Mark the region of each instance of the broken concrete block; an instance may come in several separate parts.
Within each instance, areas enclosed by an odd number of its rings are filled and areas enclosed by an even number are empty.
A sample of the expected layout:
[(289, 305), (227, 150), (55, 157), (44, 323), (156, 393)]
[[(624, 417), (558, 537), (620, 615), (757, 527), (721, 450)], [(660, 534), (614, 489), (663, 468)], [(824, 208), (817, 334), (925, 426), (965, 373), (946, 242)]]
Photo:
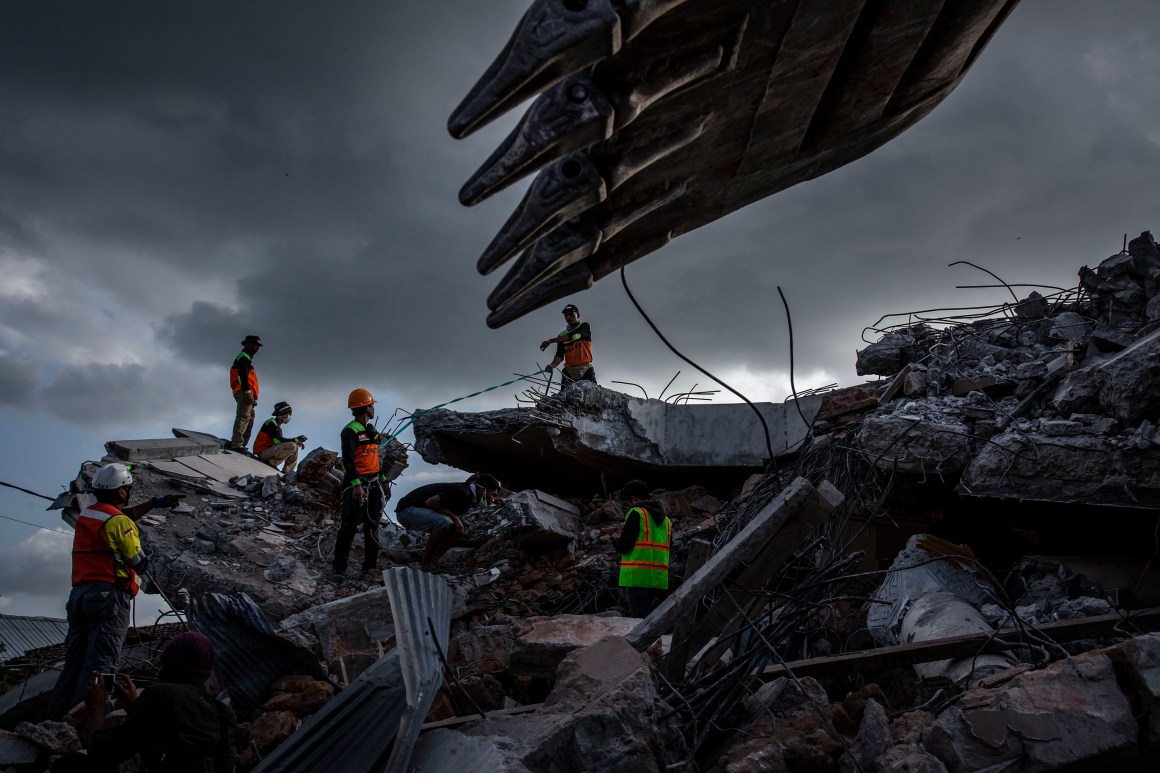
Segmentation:
[(759, 709), (789, 720), (812, 716), (816, 716), (830, 704), (825, 688), (812, 677), (807, 676), (795, 681), (783, 676), (761, 685), (752, 696), (745, 696), (744, 705), (751, 715), (758, 713)]
[(118, 440), (110, 441), (105, 444), (106, 450), (120, 459), (129, 462), (178, 458), (203, 454), (217, 454), (220, 449), (220, 444), (188, 438), (163, 438), (156, 439)]
[(1090, 331), (1087, 321), (1080, 315), (1074, 312), (1064, 312), (1051, 318), (1047, 336), (1050, 340), (1059, 341), (1078, 340), (1084, 338)]
[(516, 544), (521, 550), (532, 553), (545, 552), (566, 547), (579, 537), (581, 528), (578, 507), (541, 491), (529, 490), (516, 493), (508, 497), (503, 514), (520, 531)]
[(15, 728), (15, 733), (44, 750), (52, 754), (61, 754), (80, 751), (81, 745), (76, 729), (68, 722), (44, 721), (37, 724), (26, 722), (19, 723)]
[(965, 425), (947, 416), (944, 420), (936, 421), (899, 414), (869, 416), (863, 423), (860, 433), (864, 453), (879, 469), (913, 473), (938, 473), (954, 476), (965, 466), (972, 456), (969, 430)]
[(517, 639), (511, 654), (510, 666), (512, 673), (518, 676), (552, 677), (562, 660), (575, 649), (592, 644), (608, 636), (624, 636), (631, 632), (640, 621), (636, 618), (608, 617), (589, 615), (561, 615), (549, 618), (529, 618), (532, 628)]
[(1120, 691), (1111, 659), (1103, 652), (1098, 650), (1060, 661), (1042, 670), (1023, 673), (999, 688), (971, 690), (964, 694), (958, 703), (938, 715), (925, 747), (942, 760), (951, 772), (974, 771), (1018, 761), (1018, 770), (1032, 772), (1064, 769), (1115, 770), (1137, 756), (1137, 726), (1129, 699)]
[(689, 756), (673, 723), (660, 721), (668, 706), (658, 697), (647, 658), (618, 636), (611, 636), (571, 653), (559, 666), (556, 684), (539, 713), (489, 718), (466, 732), (471, 735), (513, 739), (523, 747), (521, 762), (532, 770), (611, 771), (616, 773), (659, 772)]
[(1142, 739), (1147, 749), (1155, 750), (1160, 749), (1160, 634), (1153, 633), (1128, 640), (1118, 646), (1104, 650), (1116, 665), (1124, 689), (1136, 709), (1139, 719)]
[(0, 769), (7, 770), (32, 770), (37, 769), (37, 764), (42, 753), (39, 747), (17, 734), (6, 731), (0, 730)]
[(290, 711), (275, 711), (260, 714), (251, 724), (249, 731), (249, 740), (263, 756), (267, 754), (296, 731), (300, 723), (297, 717)]
[(1094, 369), (1094, 380), (1099, 393), (1099, 401), (1107, 411), (1130, 426), (1145, 418), (1154, 417), (1160, 412), (1160, 368), (1156, 367), (1160, 359), (1160, 329), (1138, 341), (1123, 351), (1113, 356)]
[(1106, 436), (1084, 435), (1066, 437), (1036, 436), (1030, 439), (1023, 434), (1025, 430), (994, 435), (963, 471), (957, 489), (963, 494), (973, 496), (1142, 507), (1160, 506), (1160, 480), (1154, 474), (1160, 462), (1160, 448), (1141, 449), (1124, 448)]
[(517, 627), (510, 625), (491, 625), (489, 626), (473, 626), (458, 633), (455, 637), (455, 655), (453, 660), (461, 669), (461, 673), (483, 673), (498, 674), (508, 671), (510, 658), (518, 635)]
[(856, 371), (858, 375), (871, 375), (892, 376), (915, 359), (915, 338), (909, 335), (889, 334), (857, 353)]
[(885, 710), (878, 701), (870, 700), (866, 702), (857, 736), (847, 752), (840, 759), (838, 769), (843, 773), (852, 773), (875, 769), (875, 761), (891, 746), (890, 724)]
[(1053, 406), (1063, 415), (1079, 412), (1091, 412), (1099, 409), (1099, 389), (1094, 378), (1093, 372), (1094, 368), (1086, 366), (1069, 372), (1065, 375), (1057, 388), (1051, 401)]
[(1040, 429), (1045, 435), (1058, 437), (1073, 436), (1083, 434), (1083, 426), (1079, 423), (1066, 420), (1056, 420), (1040, 419)]
[(1014, 310), (1016, 315), (1023, 318), (1032, 319), (1037, 319), (1046, 316), (1049, 309), (1049, 303), (1039, 292), (1033, 291), (1023, 300), (1016, 304)]

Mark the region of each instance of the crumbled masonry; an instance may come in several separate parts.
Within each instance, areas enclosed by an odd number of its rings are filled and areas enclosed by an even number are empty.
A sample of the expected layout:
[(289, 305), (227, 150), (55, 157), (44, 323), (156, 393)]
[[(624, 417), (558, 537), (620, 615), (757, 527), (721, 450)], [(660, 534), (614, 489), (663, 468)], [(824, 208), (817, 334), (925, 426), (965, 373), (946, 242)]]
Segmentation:
[[(876, 380), (821, 394), (786, 412), (769, 469), (763, 435), (730, 406), (658, 405), (582, 382), (532, 408), (474, 414), (433, 411), (416, 422), (420, 453), (471, 470), (505, 468), (506, 503), (467, 514), (470, 532), (434, 575), (418, 572), (423, 541), (385, 518), (379, 533), (385, 577), (333, 576), (330, 570), (340, 495), (336, 452), (317, 447), (287, 477), (201, 432), (177, 429), (169, 438), (110, 442), (104, 460), (85, 464), (57, 506), (67, 522), (100, 464), (134, 458), (135, 498), (180, 492), (182, 505), (141, 519), (154, 581), (222, 651), (211, 689), (228, 695), (239, 715), (233, 738), (239, 771), (307, 771), (340, 754), (344, 771), (413, 770), (461, 773), (464, 759), (503, 771), (939, 771), (1154, 770), (1160, 762), (1160, 579), (1155, 538), (1160, 509), (1160, 252), (1147, 231), (1120, 253), (1081, 273), (1075, 290), (1023, 296), (967, 320), (926, 312), (874, 330), (857, 366)], [(617, 588), (614, 542), (624, 521), (618, 485), (644, 473), (674, 525), (669, 598), (645, 620), (631, 618)], [(71, 723), (37, 723), (60, 648), (32, 652), (6, 664), (27, 680), (0, 698), (0, 770), (37, 771), (79, 742)], [(155, 626), (141, 619), (129, 636), (124, 671), (148, 679), (162, 644), (183, 629), (168, 616)], [(405, 476), (407, 449), (397, 441), (381, 450), (384, 468)], [(719, 455), (726, 434), (745, 427), (734, 458)]]

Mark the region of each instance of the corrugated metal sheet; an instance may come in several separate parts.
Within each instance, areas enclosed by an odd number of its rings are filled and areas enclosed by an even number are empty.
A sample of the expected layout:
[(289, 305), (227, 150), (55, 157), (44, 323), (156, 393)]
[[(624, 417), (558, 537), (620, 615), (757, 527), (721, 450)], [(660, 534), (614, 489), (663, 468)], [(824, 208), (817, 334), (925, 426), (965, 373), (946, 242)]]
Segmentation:
[(452, 595), (447, 583), (439, 576), (406, 567), (395, 567), (384, 573), (392, 610), (397, 646), (340, 692), (256, 768), (255, 773), (316, 773), (320, 771), (341, 771), (345, 773), (380, 773), (384, 770), (406, 771), (423, 721), (442, 682), (442, 662), (435, 642), (445, 650), (449, 636)]
[(452, 596), (449, 586), (442, 577), (410, 567), (392, 567), (383, 572), (395, 625), (396, 639), (406, 693), (407, 706), (401, 718), (398, 737), (387, 768), (392, 773), (402, 773), (406, 770), (423, 721), (443, 680), (443, 664), (439, 652), (446, 652), (449, 635)]
[(0, 615), (0, 642), (5, 646), (0, 655), (0, 662), (7, 661), (21, 656), (31, 650), (58, 645), (64, 643), (68, 629), (67, 620), (47, 617), (29, 617)]
[(387, 765), (400, 725), (400, 720), (406, 708), (406, 694), (398, 649), (393, 649), (355, 679), (349, 686), (342, 690), (258, 766), (253, 773), (318, 773), (325, 771), (348, 773), (381, 773)]
[(291, 673), (303, 672), (323, 681), (330, 680), (313, 653), (280, 637), (262, 611), (247, 594), (214, 594), (206, 595), (197, 605), (191, 618), (192, 627), (209, 637), (215, 648), (215, 673), (226, 688), (238, 716), (247, 716), (269, 697), (269, 686), (281, 676)]

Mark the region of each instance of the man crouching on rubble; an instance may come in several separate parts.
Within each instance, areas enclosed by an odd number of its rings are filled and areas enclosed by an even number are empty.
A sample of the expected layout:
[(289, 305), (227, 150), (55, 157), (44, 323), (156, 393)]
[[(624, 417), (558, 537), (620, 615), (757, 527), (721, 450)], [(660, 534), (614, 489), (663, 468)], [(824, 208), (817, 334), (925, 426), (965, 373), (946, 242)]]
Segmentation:
[(624, 529), (613, 546), (621, 554), (619, 584), (627, 593), (631, 616), (639, 618), (647, 617), (660, 602), (664, 591), (668, 589), (668, 572), (672, 525), (659, 504), (649, 499), (650, 491), (644, 481), (634, 480), (625, 484), (621, 492), (629, 507), (625, 514)]
[(459, 542), (461, 537), (468, 531), (461, 517), (474, 505), (499, 503), (500, 483), (495, 477), (487, 473), (476, 473), (463, 483), (434, 483), (417, 488), (401, 498), (396, 507), (396, 515), (400, 524), (408, 530), (429, 534), (428, 540), (421, 567), (425, 570), (436, 570), (442, 556)]

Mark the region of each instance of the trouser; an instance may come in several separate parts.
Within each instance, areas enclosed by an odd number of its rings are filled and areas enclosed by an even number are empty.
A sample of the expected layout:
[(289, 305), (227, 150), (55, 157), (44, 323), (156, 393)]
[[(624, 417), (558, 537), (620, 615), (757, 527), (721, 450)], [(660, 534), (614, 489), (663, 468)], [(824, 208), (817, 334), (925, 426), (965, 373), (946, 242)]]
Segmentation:
[(234, 394), (236, 405), (236, 414), (232, 432), (231, 445), (237, 447), (248, 447), (253, 426), (254, 412), (254, 405), (250, 395), (241, 390)]
[(113, 583), (91, 582), (79, 585), (73, 588), (66, 606), (68, 627), (64, 665), (51, 696), (49, 706), (49, 719), (58, 720), (82, 699), (84, 690), (93, 672), (114, 673), (118, 664), (129, 621), (131, 597), (129, 593), (116, 587)]
[(575, 366), (565, 367), (561, 369), (561, 388), (580, 380), (584, 380), (596, 383), (595, 371), (591, 363)]
[(659, 605), (664, 591), (656, 588), (630, 587), (624, 588), (628, 597), (630, 613), (633, 618), (645, 618)]
[(363, 486), (367, 495), (361, 505), (355, 503), (353, 497), (353, 487), (345, 488), (342, 497), (341, 522), (336, 542), (334, 561), (334, 571), (341, 573), (346, 569), (355, 534), (360, 523), (363, 527), (364, 547), (363, 571), (370, 571), (376, 569), (379, 550), (376, 535), (384, 501), (382, 487), (377, 482)]
[(287, 473), (292, 471), (296, 465), (298, 456), (298, 443), (291, 441), (281, 443), (269, 446), (258, 455), (259, 459), (275, 467), (283, 463), (282, 472)]

